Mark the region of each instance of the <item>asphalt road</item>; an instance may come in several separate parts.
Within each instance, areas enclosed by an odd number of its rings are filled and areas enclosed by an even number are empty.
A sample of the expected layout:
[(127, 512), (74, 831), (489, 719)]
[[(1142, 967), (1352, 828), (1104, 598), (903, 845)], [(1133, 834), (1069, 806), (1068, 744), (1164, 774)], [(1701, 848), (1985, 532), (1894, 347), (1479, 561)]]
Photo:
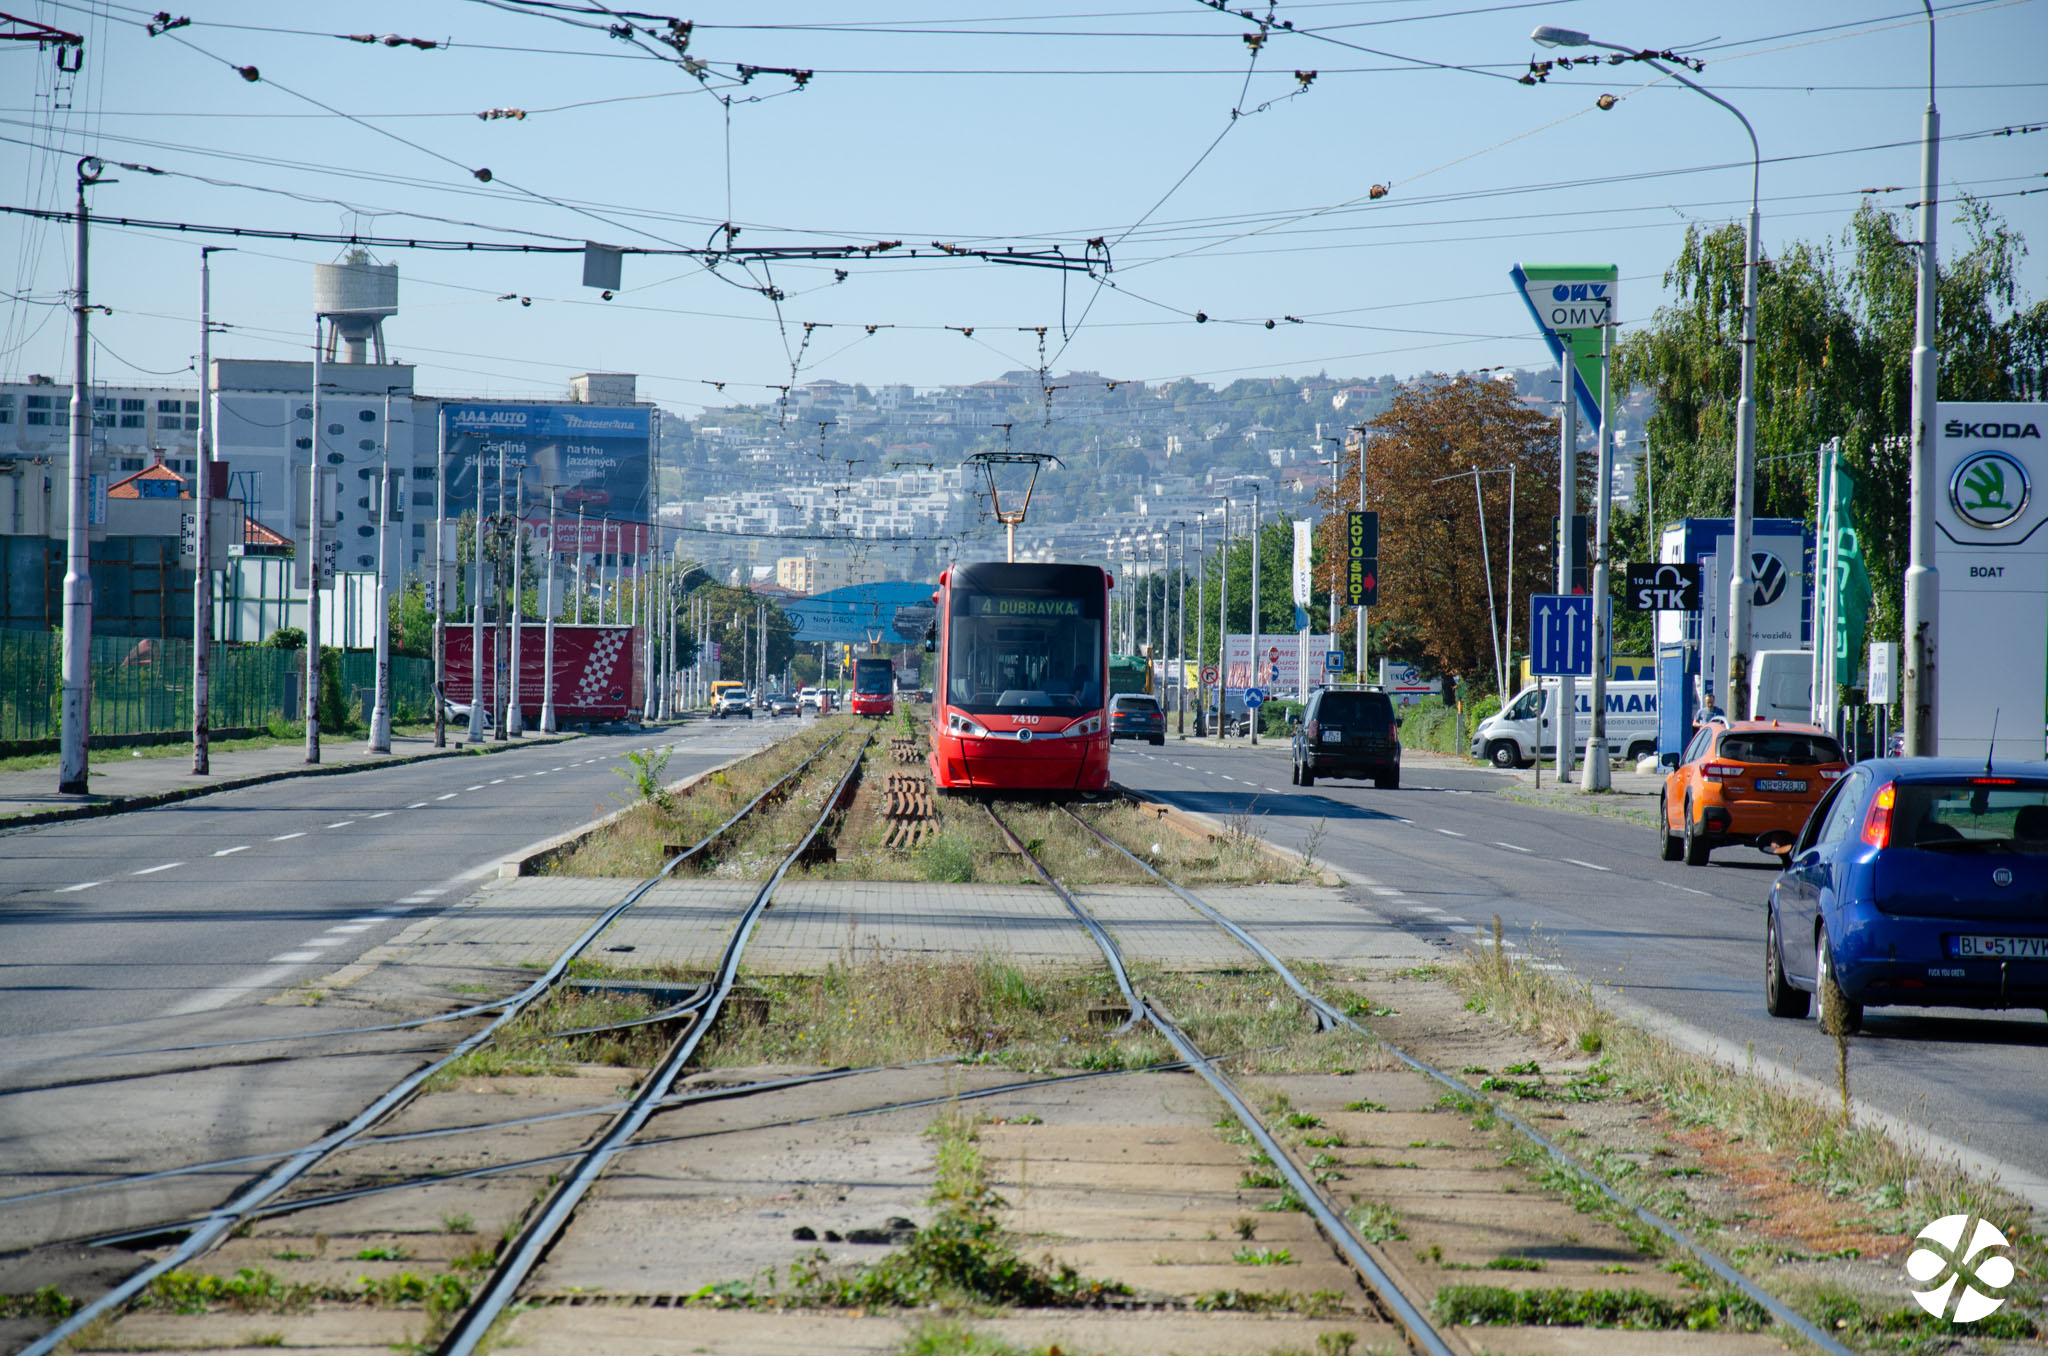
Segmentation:
[[(1489, 930), (1495, 912), (1522, 953), (1603, 986), (1742, 1049), (1833, 1083), (1836, 1049), (1814, 1022), (1773, 1019), (1762, 1007), (1764, 908), (1778, 859), (1745, 848), (1720, 851), (1702, 869), (1659, 861), (1652, 829), (1609, 818), (1518, 804), (1493, 794), (1507, 783), (1501, 775), (1422, 757), (1406, 761), (1400, 790), (1379, 791), (1367, 783), (1320, 780), (1313, 790), (1289, 786), (1288, 746), (1284, 741), (1255, 749), (1171, 744), (1156, 749), (1118, 745), (1112, 770), (1118, 781), (1186, 808), (1219, 816), (1250, 815), (1266, 840), (1296, 850), (1314, 838), (1316, 857), (1367, 881), (1374, 907), (1392, 921), (1429, 936)], [(1887, 1113), (2012, 1165), (2039, 1185), (2048, 1180), (2048, 1097), (2040, 1078), (2048, 1028), (2041, 1012), (1971, 1013), (1953, 1009), (1869, 1009), (1863, 1033), (1852, 1040), (1851, 1092)]]
[[(665, 776), (677, 779), (794, 732), (795, 720), (693, 722), (670, 730), (599, 735), (340, 775), (287, 779), (140, 811), (0, 833), (0, 1198), (101, 1178), (298, 1146), (345, 1120), (469, 1026), (342, 1037), (307, 1046), (277, 1040), (391, 1019), (350, 1005), (265, 1005), (266, 998), (346, 965), (417, 918), (464, 899), (501, 858), (607, 813), (632, 793), (615, 773), (630, 752), (673, 743)], [(0, 1294), (77, 1279), (36, 1253), (5, 1257), (11, 1247), (132, 1228), (211, 1207), (253, 1169), (242, 1169), (0, 1207)], [(420, 1015), (446, 1007), (445, 994), (421, 995)], [(190, 1052), (176, 1048), (217, 1042), (245, 1043)]]

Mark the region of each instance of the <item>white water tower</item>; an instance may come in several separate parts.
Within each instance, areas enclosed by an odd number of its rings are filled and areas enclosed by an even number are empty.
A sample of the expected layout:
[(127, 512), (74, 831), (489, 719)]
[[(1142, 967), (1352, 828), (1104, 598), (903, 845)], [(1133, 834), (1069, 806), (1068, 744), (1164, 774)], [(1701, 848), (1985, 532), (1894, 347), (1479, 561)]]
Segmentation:
[(345, 362), (362, 365), (366, 360), (368, 346), (374, 345), (376, 363), (382, 365), (387, 361), (381, 326), (384, 319), (398, 313), (398, 273), (396, 264), (377, 264), (367, 250), (355, 247), (341, 263), (315, 264), (314, 293), (315, 313), (330, 325), (325, 340), (325, 357), (334, 361), (338, 344), (346, 342)]

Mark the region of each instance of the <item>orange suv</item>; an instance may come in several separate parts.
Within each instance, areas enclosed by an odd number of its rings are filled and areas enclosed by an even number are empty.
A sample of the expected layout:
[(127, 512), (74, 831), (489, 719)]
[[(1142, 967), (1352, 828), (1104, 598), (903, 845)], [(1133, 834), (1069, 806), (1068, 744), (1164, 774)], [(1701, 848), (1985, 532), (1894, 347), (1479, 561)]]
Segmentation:
[(1668, 773), (1660, 798), (1658, 835), (1662, 859), (1703, 866), (1713, 848), (1744, 844), (1782, 855), (1801, 831), (1814, 805), (1848, 769), (1839, 742), (1818, 726), (1771, 721), (1715, 722), (1698, 729), (1676, 768)]

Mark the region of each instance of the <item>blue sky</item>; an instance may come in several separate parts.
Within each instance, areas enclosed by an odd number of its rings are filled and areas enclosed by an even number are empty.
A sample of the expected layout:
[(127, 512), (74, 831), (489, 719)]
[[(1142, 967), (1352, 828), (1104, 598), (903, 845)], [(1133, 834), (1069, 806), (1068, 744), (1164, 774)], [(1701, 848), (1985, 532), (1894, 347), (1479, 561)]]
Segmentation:
[[(581, 288), (577, 257), (380, 251), (401, 269), (401, 312), (386, 328), (394, 357), (419, 364), (421, 390), (478, 395), (559, 395), (574, 371), (637, 371), (642, 393), (680, 411), (769, 397), (792, 377), (931, 385), (993, 376), (1044, 362), (1121, 379), (1412, 372), (1548, 361), (1506, 276), (1516, 261), (1616, 263), (1625, 324), (1648, 318), (1687, 224), (1735, 221), (1748, 206), (1749, 144), (1732, 116), (1642, 65), (1583, 67), (1522, 86), (1535, 23), (1573, 26), (1615, 43), (1677, 49), (1707, 63), (1695, 78), (1745, 110), (1762, 142), (1764, 244), (1836, 240), (1861, 200), (1898, 208), (1917, 199), (1927, 28), (1906, 0), (1719, 4), (1369, 0), (1283, 4), (1255, 54), (1256, 24), (1188, 0), (990, 0), (946, 6), (891, 0), (703, 5), (679, 12), (710, 87), (658, 51), (607, 36), (605, 17), (478, 0), (324, 5), (194, 0), (190, 25), (152, 38), (143, 8), (20, 0), (18, 11), (87, 38), (84, 68), (60, 91), (50, 53), (0, 51), (0, 202), (66, 208), (78, 154), (150, 165), (164, 176), (113, 168), (91, 199), (101, 216), (416, 237), (701, 247), (729, 220), (745, 244), (1057, 245), (1078, 256), (1094, 236), (1108, 243), (1110, 281), (966, 260), (874, 260), (711, 271), (688, 259), (628, 256), (616, 299)], [(2048, 189), (2048, 130), (1983, 135), (2048, 123), (2048, 0), (1938, 4), (1944, 195), (1981, 194), (2043, 251), (2047, 247)], [(101, 228), (91, 251), (99, 380), (185, 382), (197, 347), (198, 237)], [(310, 264), (339, 257), (335, 245), (246, 240), (215, 262), (216, 356), (303, 358), (312, 333)], [(70, 227), (0, 217), (0, 374), (69, 376)], [(340, 30), (454, 42), (431, 51), (342, 40)], [(812, 71), (804, 86), (772, 70), (736, 84), (738, 65)], [(2023, 274), (2035, 297), (2045, 276), (2038, 251)]]

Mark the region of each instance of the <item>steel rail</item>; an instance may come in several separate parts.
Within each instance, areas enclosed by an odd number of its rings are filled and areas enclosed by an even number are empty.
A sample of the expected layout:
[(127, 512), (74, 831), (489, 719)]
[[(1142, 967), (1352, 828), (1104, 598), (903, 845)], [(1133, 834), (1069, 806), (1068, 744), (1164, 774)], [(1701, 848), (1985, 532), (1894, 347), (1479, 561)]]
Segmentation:
[(405, 1077), (343, 1125), (298, 1150), (285, 1161), (193, 1226), (179, 1245), (115, 1285), (107, 1293), (81, 1307), (22, 1350), (22, 1356), (49, 1356), (86, 1325), (119, 1310), (159, 1277), (198, 1258), (231, 1233), (243, 1220), (320, 1162), (402, 1105), (429, 1077), (481, 1045), (546, 993), (581, 953), (682, 862), (731, 827), (774, 789), (795, 777), (846, 736), (840, 732), (708, 837), (666, 863), (660, 872), (637, 885), (598, 918), (536, 979), (514, 997), (492, 1022), (464, 1039), (447, 1053)]
[(783, 878), (821, 832), (830, 816), (840, 807), (859, 772), (874, 735), (866, 735), (833, 792), (825, 800), (814, 823), (761, 886), (729, 938), (718, 967), (711, 1002), (649, 1076), (629, 1106), (597, 1143), (585, 1151), (574, 1173), (558, 1185), (545, 1206), (499, 1260), (485, 1286), (435, 1349), (438, 1356), (467, 1356), (476, 1351), (524, 1281), (567, 1224), (571, 1215), (602, 1172), (655, 1112), (718, 1015), (737, 978), (740, 958), (762, 913), (766, 911)]
[(1486, 1104), (1498, 1117), (1546, 1153), (1557, 1164), (1689, 1254), (1716, 1275), (1829, 1356), (1856, 1356), (1852, 1350), (1750, 1279), (1725, 1258), (1704, 1245), (1677, 1224), (1630, 1200), (1502, 1103), (1475, 1090), (1470, 1085), (1392, 1043), (1308, 990), (1282, 961), (1242, 927), (1086, 821), (1067, 806), (1061, 809), (1103, 843), (1162, 883), (1186, 903), (1260, 957), (1323, 1018), (1363, 1036), (1410, 1068), (1464, 1097)]
[(1288, 1183), (1304, 1207), (1351, 1266), (1366, 1280), (1394, 1318), (1405, 1328), (1411, 1345), (1431, 1356), (1455, 1356), (1456, 1350), (1421, 1309), (1378, 1263), (1365, 1244), (1253, 1110), (1233, 1084), (1162, 1009), (1137, 997), (1130, 986), (1121, 950), (1096, 918), (1044, 867), (990, 806), (988, 811), (1010, 843), (1096, 940), (1125, 994), (1131, 998), (1133, 1016), (1142, 1015), (1225, 1102)]

